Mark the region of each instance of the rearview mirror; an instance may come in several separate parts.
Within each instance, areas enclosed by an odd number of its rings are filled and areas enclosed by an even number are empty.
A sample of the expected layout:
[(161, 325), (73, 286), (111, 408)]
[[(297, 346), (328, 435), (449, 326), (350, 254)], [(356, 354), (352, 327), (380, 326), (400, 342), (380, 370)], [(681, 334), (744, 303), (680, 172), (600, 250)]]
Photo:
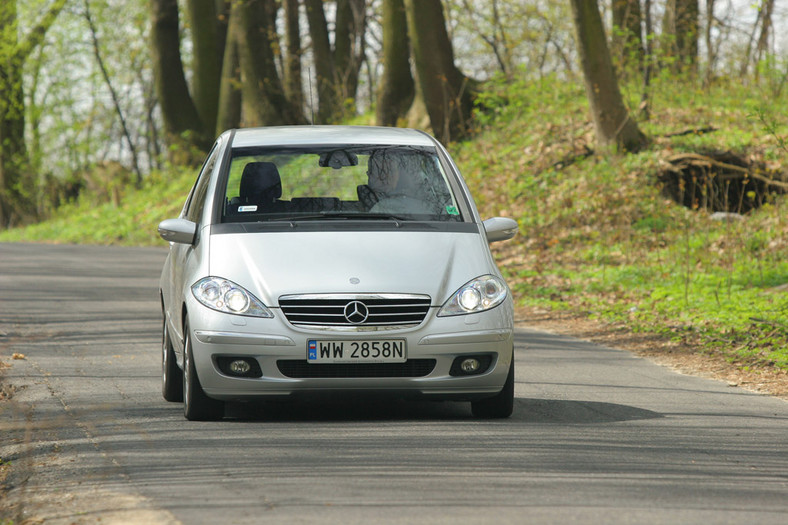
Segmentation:
[(319, 160), (319, 166), (324, 167), (330, 167), (334, 169), (339, 169), (345, 167), (354, 166), (358, 166), (358, 157), (354, 153), (340, 150), (333, 151), (321, 154)]
[(487, 241), (491, 243), (494, 242), (507, 240), (513, 238), (517, 233), (519, 229), (517, 222), (513, 219), (501, 217), (494, 217), (483, 221), (483, 225), (486, 233)]
[(158, 232), (161, 238), (166, 241), (184, 244), (193, 244), (197, 229), (197, 224), (188, 220), (179, 218), (177, 219), (168, 219), (161, 222), (158, 226)]

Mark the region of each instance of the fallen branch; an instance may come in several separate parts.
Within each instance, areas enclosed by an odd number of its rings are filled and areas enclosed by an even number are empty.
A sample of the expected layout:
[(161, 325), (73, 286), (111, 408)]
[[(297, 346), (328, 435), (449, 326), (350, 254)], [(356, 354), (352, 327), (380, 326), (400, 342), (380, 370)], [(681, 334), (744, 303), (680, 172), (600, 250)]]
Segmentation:
[(663, 137), (668, 138), (681, 136), (692, 135), (699, 135), (716, 131), (719, 129), (708, 125), (708, 127), (691, 129), (686, 130), (679, 132), (664, 134)]
[(750, 321), (761, 324), (772, 326), (779, 328), (788, 329), (788, 325), (784, 323), (779, 323), (781, 322), (754, 317), (749, 317)]
[[(737, 172), (771, 185), (788, 191), (788, 183), (776, 180), (752, 171), (747, 168), (719, 161), (707, 156), (693, 153), (685, 153), (672, 156), (666, 160), (671, 164), (670, 171), (682, 170), (691, 165), (706, 168), (714, 167), (720, 170)], [(719, 173), (714, 176), (723, 180), (729, 178), (737, 178), (739, 175), (728, 175)]]
[(573, 164), (579, 160), (584, 159), (593, 155), (595, 151), (584, 144), (583, 147), (585, 152), (576, 154), (570, 153), (560, 160), (554, 163), (551, 167), (555, 169), (562, 169), (569, 166)]

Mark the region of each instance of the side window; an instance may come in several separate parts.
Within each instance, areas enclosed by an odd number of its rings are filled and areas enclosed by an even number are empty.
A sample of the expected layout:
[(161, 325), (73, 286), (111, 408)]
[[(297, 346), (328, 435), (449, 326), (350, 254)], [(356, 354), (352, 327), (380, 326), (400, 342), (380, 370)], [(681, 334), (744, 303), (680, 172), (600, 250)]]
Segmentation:
[(219, 148), (215, 146), (204, 164), (199, 176), (191, 193), (185, 211), (185, 219), (196, 223), (200, 221), (201, 216), (204, 206), (211, 175), (217, 160)]

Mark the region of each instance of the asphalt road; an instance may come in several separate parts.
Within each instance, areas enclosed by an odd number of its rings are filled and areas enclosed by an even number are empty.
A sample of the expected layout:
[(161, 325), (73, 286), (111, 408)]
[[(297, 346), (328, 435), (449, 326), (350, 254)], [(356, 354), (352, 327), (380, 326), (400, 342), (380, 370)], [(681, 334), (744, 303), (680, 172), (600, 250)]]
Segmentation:
[(517, 380), (515, 414), (506, 421), (474, 421), (466, 404), (354, 403), (230, 407), (234, 419), (205, 423), (185, 421), (180, 404), (165, 403), (160, 394), (160, 315), (156, 287), (165, 250), (148, 249), (0, 244), (0, 384), (13, 398), (0, 401), (0, 480), (5, 476), (0, 519), (38, 519), (48, 523), (526, 523), (784, 523), (788, 514), (788, 402), (731, 388), (724, 383), (680, 375), (628, 353), (565, 337), (521, 329), (516, 336)]

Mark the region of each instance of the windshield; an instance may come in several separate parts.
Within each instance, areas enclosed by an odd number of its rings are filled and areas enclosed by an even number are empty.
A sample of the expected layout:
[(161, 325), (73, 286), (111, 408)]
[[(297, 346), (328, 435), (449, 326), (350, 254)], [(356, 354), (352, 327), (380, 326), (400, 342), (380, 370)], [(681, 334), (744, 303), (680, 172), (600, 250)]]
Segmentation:
[(461, 212), (435, 149), (430, 147), (366, 146), (259, 148), (238, 148), (233, 150), (226, 189), (223, 222), (238, 222), (282, 220), (359, 219), (383, 219), (433, 221), (462, 221)]

